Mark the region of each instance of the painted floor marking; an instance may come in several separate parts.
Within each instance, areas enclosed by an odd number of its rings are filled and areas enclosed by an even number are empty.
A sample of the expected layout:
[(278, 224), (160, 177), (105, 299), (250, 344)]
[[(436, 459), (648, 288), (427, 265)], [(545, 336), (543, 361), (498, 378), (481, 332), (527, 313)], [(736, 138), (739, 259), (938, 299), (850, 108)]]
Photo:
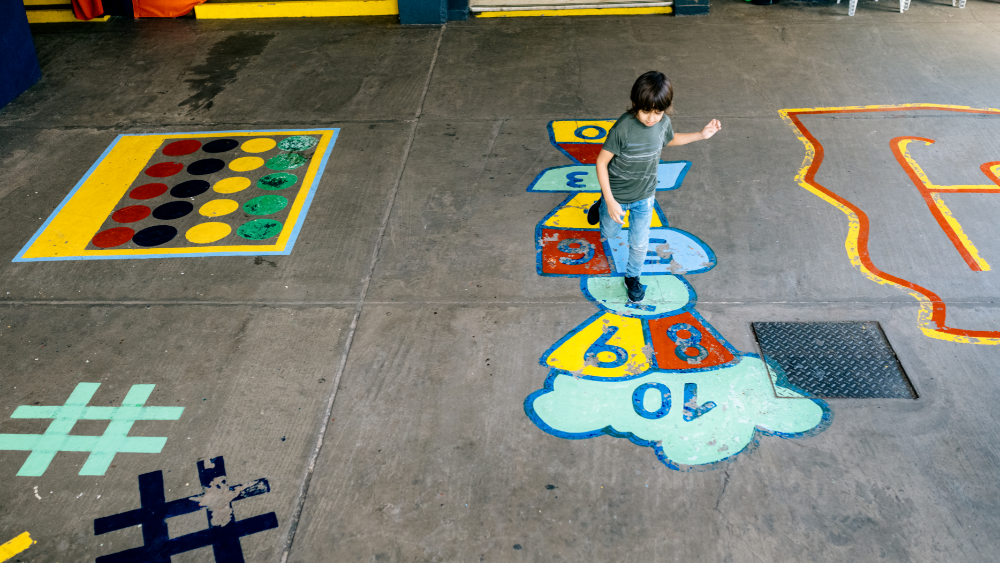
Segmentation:
[[(805, 156), (795, 180), (802, 187), (837, 208), (847, 216), (849, 225), (845, 246), (849, 261), (867, 277), (876, 283), (898, 286), (915, 298), (921, 304), (918, 316), (918, 325), (927, 337), (955, 342), (988, 345), (1000, 345), (1000, 331), (970, 330), (946, 326), (947, 304), (934, 292), (913, 282), (883, 271), (875, 266), (871, 259), (868, 248), (870, 227), (870, 220), (860, 207), (819, 183), (815, 178), (824, 159), (824, 147), (801, 121), (801, 116), (814, 115), (936, 110), (972, 114), (1000, 115), (1000, 109), (978, 109), (969, 107), (932, 104), (903, 104), (899, 105), (784, 109), (779, 111), (780, 116), (791, 125), (805, 148)], [(981, 169), (990, 179), (1000, 185), (997, 175), (999, 162), (993, 162), (982, 165)]]
[[(550, 372), (543, 385), (524, 400), (525, 415), (543, 431), (556, 437), (575, 440), (612, 435), (652, 449), (660, 462), (674, 470), (709, 470), (758, 445), (760, 435), (794, 438), (814, 435), (831, 425), (833, 415), (825, 401), (810, 398), (796, 387), (773, 386), (763, 361), (757, 355), (737, 351), (694, 309), (697, 298), (693, 288), (680, 274), (698, 274), (716, 266), (715, 252), (695, 236), (671, 227), (657, 204), (640, 279), (647, 293), (641, 304), (629, 303), (623, 281), (628, 236), (625, 229), (616, 239), (603, 240), (598, 226), (585, 223), (590, 205), (600, 197), (593, 162), (613, 121), (550, 121), (550, 141), (577, 164), (545, 169), (526, 191), (571, 194), (536, 225), (537, 274), (581, 278), (581, 290), (600, 310), (550, 347), (539, 360)], [(657, 192), (678, 189), (692, 163), (680, 161), (659, 163)]]
[[(931, 182), (925, 172), (907, 150), (907, 145), (913, 141), (919, 141), (927, 145), (933, 144), (935, 140), (919, 137), (896, 137), (890, 143), (893, 154), (920, 192), (933, 216), (972, 271), (988, 271), (992, 268), (980, 255), (976, 247), (966, 234), (939, 194), (944, 193), (1000, 193), (1000, 183), (985, 185), (937, 185)], [(981, 169), (989, 178), (990, 174), (988, 167), (991, 163), (985, 163)]]
[[(98, 518), (94, 521), (94, 533), (98, 535), (135, 526), (141, 526), (144, 546), (98, 557), (96, 563), (169, 563), (173, 555), (212, 545), (215, 561), (219, 563), (244, 563), (240, 538), (279, 526), (276, 515), (272, 512), (237, 521), (232, 508), (232, 502), (271, 492), (267, 479), (258, 479), (246, 485), (228, 485), (223, 456), (197, 463), (200, 483), (204, 493), (167, 502), (165, 496), (162, 470), (139, 475), (140, 508), (110, 516)], [(206, 512), (207, 529), (173, 538), (169, 537), (167, 519), (199, 511), (204, 508)]]
[(27, 531), (0, 545), (0, 563), (5, 562), (29, 548), (35, 543), (31, 538)]
[(185, 256), (290, 255), (337, 138), (340, 129), (293, 130), (223, 131), (157, 134), (119, 135), (14, 258), (14, 262), (178, 257)]
[[(127, 436), (136, 420), (178, 420), (184, 411), (183, 407), (154, 407), (143, 406), (156, 385), (150, 384), (138, 384), (131, 387), (120, 407), (87, 406), (101, 383), (80, 382), (62, 406), (39, 406), (21, 405), (11, 414), (11, 419), (54, 419), (43, 434), (0, 434), (0, 450), (30, 451), (31, 453), (18, 472), (17, 476), (42, 476), (58, 452), (91, 452), (78, 475), (104, 476), (117, 453), (159, 453), (167, 441), (166, 437)], [(69, 434), (78, 420), (110, 420), (102, 436), (82, 436)]]

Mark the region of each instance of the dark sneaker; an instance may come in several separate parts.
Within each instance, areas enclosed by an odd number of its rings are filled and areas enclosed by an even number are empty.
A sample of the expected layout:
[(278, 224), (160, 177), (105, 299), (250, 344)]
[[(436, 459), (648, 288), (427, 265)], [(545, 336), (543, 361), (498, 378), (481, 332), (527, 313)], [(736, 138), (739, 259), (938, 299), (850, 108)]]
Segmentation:
[(588, 212), (587, 217), (588, 222), (590, 225), (594, 225), (598, 223), (600, 218), (600, 205), (603, 199), (599, 198), (591, 207)]
[(645, 289), (641, 283), (639, 277), (625, 277), (624, 280), (627, 291), (628, 300), (633, 303), (637, 303), (643, 301), (645, 294)]

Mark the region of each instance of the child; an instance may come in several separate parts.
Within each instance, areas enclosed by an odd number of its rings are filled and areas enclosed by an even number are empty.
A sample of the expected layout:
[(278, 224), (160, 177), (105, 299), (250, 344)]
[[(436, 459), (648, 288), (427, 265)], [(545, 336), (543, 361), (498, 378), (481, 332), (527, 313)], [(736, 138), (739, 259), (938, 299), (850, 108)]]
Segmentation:
[(650, 226), (653, 212), (659, 157), (664, 146), (676, 146), (710, 138), (721, 129), (721, 123), (714, 118), (700, 132), (674, 134), (668, 114), (672, 113), (673, 88), (665, 75), (654, 70), (639, 76), (631, 90), (631, 107), (615, 123), (609, 132), (597, 159), (596, 170), (603, 197), (587, 212), (590, 224), (596, 224), (599, 217), (602, 239), (611, 240), (621, 232), (626, 210), (629, 211), (629, 257), (624, 279), (629, 302), (641, 302), (646, 294), (639, 277), (646, 258)]

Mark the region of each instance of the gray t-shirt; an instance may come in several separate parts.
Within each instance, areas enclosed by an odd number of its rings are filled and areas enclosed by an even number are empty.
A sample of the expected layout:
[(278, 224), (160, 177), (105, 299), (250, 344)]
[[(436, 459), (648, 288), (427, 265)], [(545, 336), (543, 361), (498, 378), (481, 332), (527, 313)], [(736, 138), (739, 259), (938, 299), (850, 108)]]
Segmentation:
[(613, 125), (602, 148), (615, 155), (608, 165), (610, 190), (618, 203), (630, 203), (653, 197), (656, 188), (660, 151), (673, 139), (674, 134), (670, 120), (666, 115), (655, 125), (647, 127), (629, 113), (625, 113)]

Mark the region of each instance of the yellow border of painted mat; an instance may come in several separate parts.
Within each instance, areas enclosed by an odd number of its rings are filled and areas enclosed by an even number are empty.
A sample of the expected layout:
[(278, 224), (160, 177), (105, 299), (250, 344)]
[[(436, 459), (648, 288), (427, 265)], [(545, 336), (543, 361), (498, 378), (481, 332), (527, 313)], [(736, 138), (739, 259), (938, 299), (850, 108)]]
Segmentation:
[(656, 14), (668, 14), (673, 13), (673, 8), (669, 6), (661, 6), (663, 7), (623, 8), (579, 9), (536, 10), (493, 11), (476, 12), (474, 17), (524, 17), (547, 16), (577, 16), (600, 15), (633, 15)]
[(204, 3), (194, 7), (196, 19), (240, 19), (294, 17), (330, 17), (396, 15), (399, 13), (397, 0), (322, 0), (318, 1), (301, 1), (258, 3), (241, 2), (237, 3)]
[[(13, 262), (69, 260), (179, 257), (180, 256), (289, 254), (340, 129), (300, 130), (225, 131), (137, 135), (121, 135), (112, 144), (17, 256)], [(89, 242), (165, 140), (216, 137), (247, 137), (277, 134), (286, 135), (322, 135), (303, 178), (302, 186), (291, 205), (284, 227), (274, 244), (188, 246), (181, 248), (119, 249), (87, 250)]]
[(31, 539), (29, 532), (24, 532), (16, 537), (0, 545), (0, 563), (7, 561), (14, 556), (19, 554), (27, 549), (36, 542)]

